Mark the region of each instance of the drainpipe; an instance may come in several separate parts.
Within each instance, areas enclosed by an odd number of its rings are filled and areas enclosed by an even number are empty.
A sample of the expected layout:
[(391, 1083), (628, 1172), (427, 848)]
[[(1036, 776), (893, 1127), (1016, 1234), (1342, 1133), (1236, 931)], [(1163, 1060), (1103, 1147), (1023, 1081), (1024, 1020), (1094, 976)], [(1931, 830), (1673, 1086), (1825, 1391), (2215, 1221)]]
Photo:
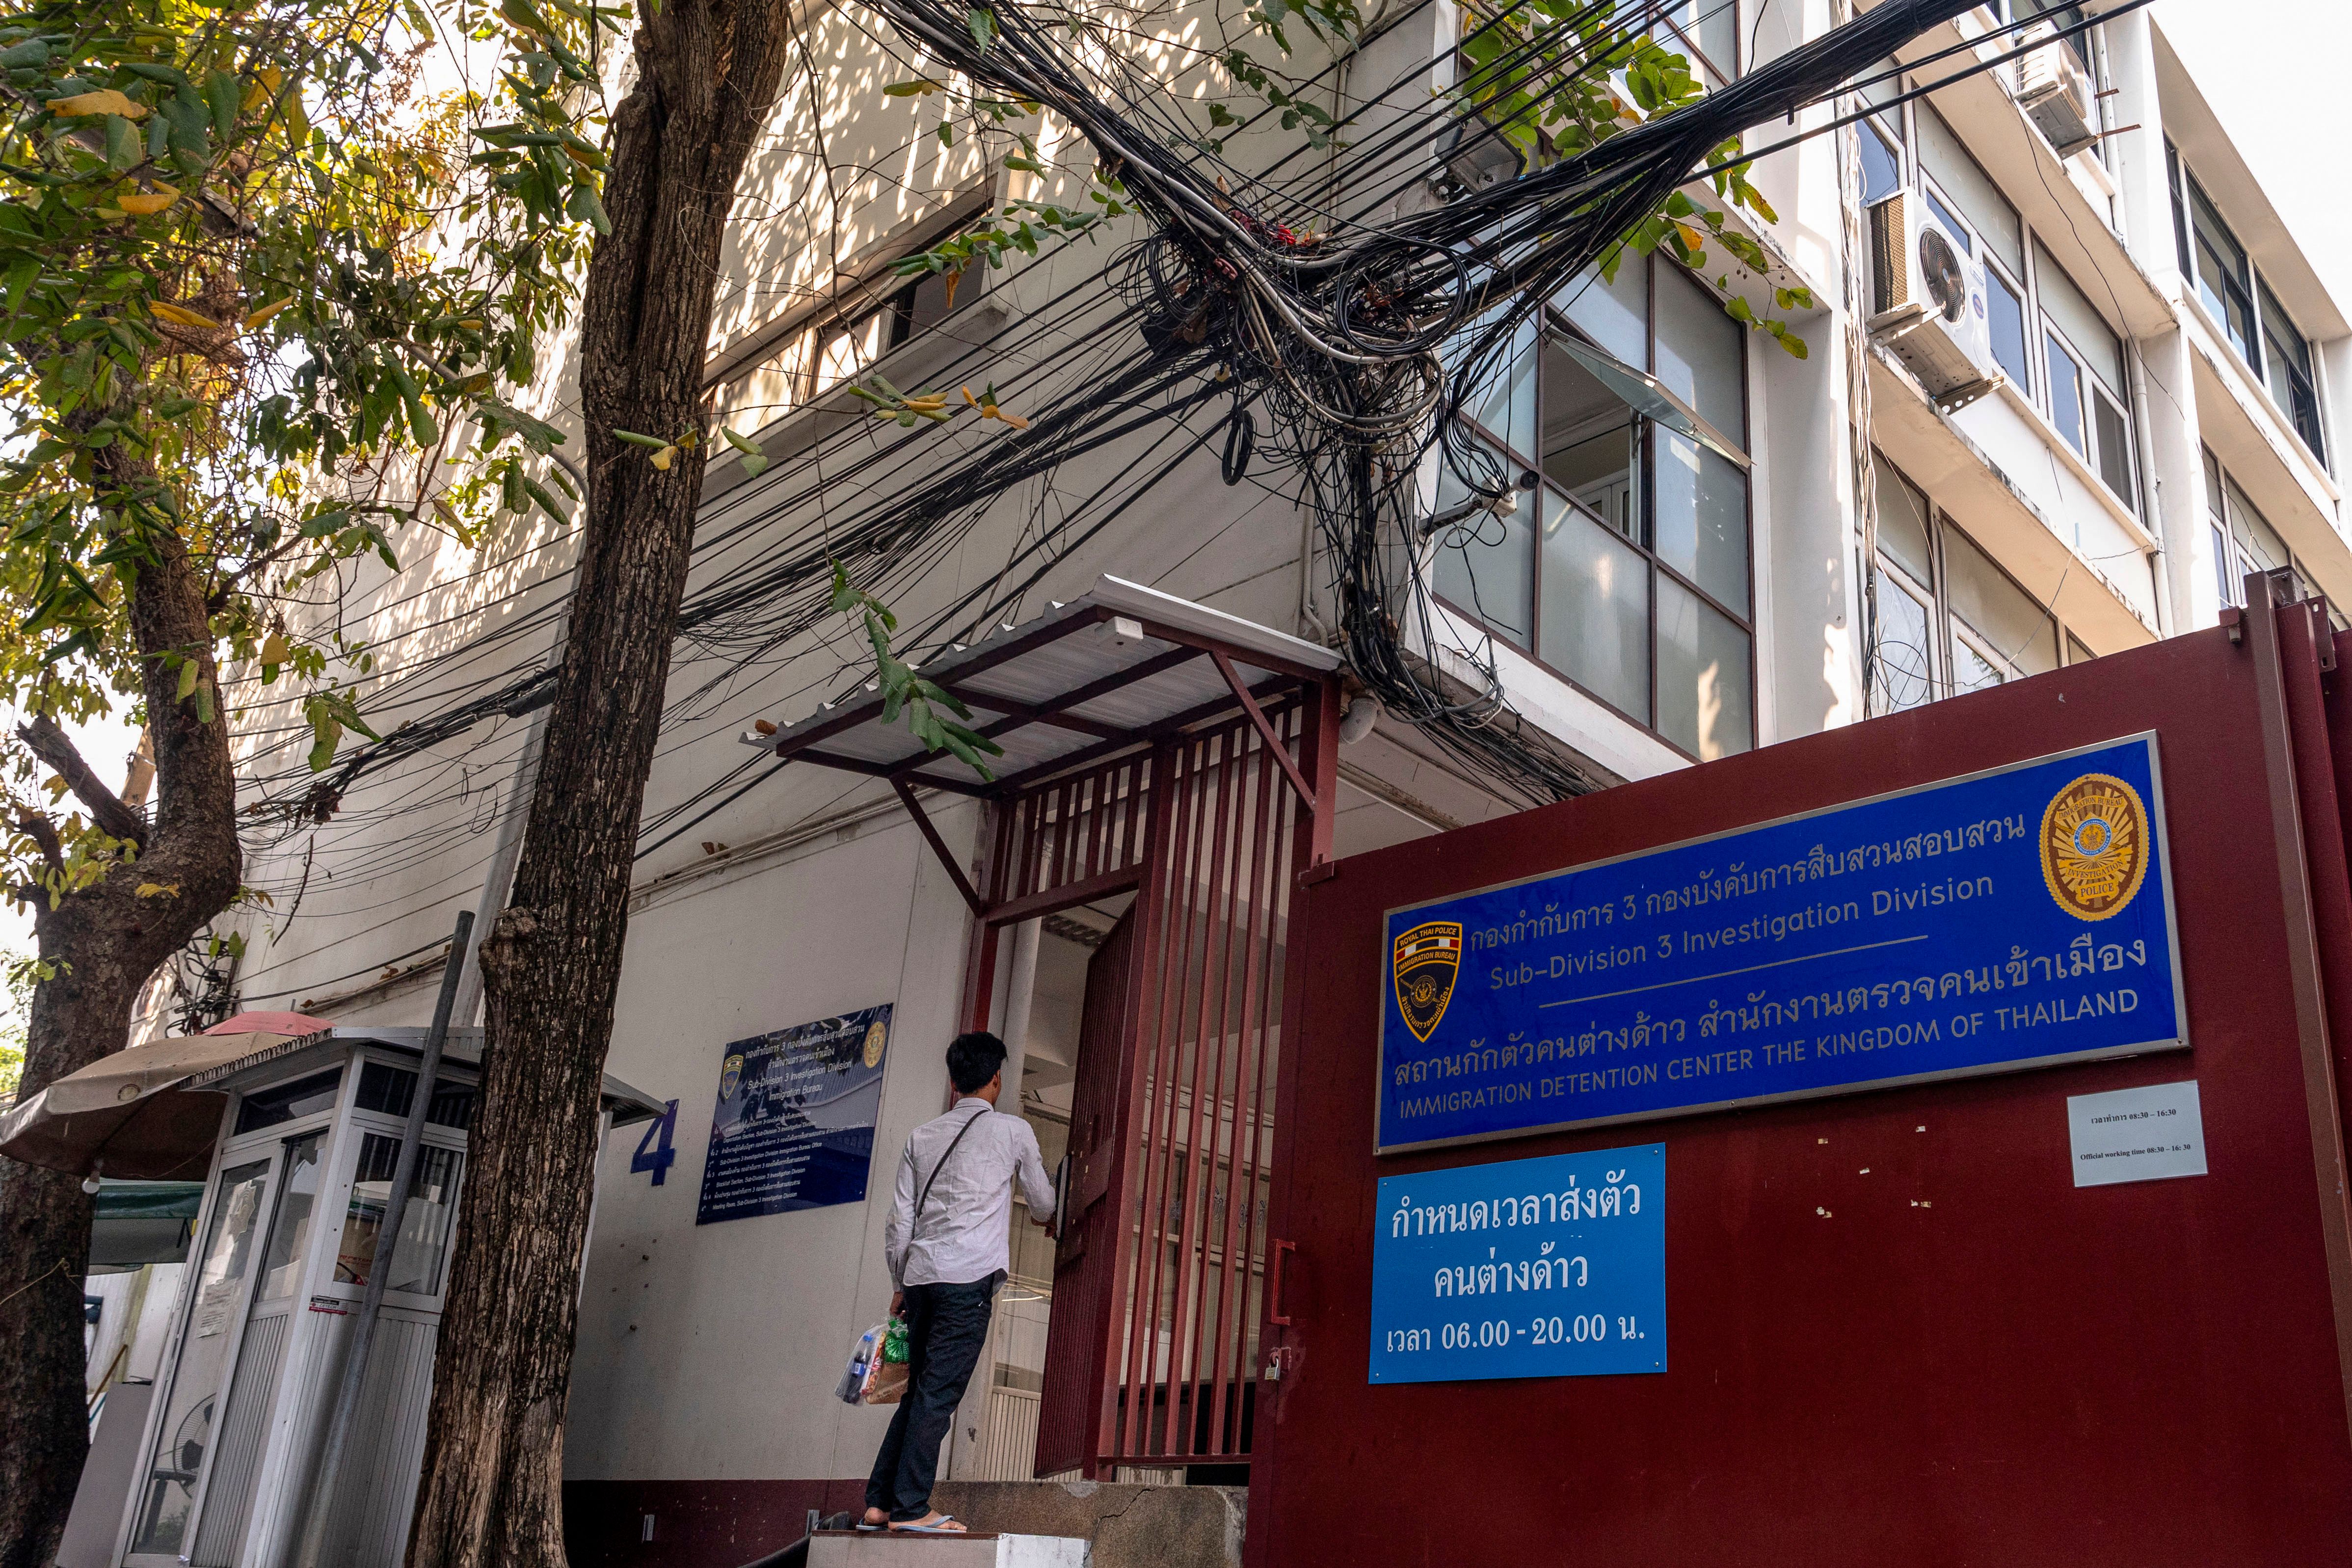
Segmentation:
[[(394, 1264), (420, 1153), (423, 1129), (442, 1059), (461, 966), (446, 966), (434, 1017), (426, 1037), (371, 1266), (313, 1484), (303, 1538), (295, 1560), (300, 1568), (317, 1568), (322, 1556), (335, 1484), (362, 1386), (372, 1343)], [(453, 937), (453, 952), (466, 952), (475, 918), (469, 911), (458, 914)]]

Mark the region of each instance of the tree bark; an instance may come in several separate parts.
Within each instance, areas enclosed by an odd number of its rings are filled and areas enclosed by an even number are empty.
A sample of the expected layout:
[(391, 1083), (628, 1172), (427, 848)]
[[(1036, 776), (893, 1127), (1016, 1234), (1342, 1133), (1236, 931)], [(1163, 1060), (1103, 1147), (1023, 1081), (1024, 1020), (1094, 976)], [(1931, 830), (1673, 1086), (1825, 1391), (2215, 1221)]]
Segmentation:
[[(123, 1048), (138, 993), (151, 974), (234, 900), (242, 874), (226, 712), (220, 702), (202, 573), (176, 536), (165, 536), (130, 587), (131, 631), (144, 664), (145, 700), (156, 754), (158, 809), (138, 860), (50, 908), (45, 895), (34, 901), (37, 953), (59, 971), (35, 989), (20, 1094), (27, 1098), (53, 1081)], [(93, 1207), (78, 1176), (0, 1159), (0, 1568), (51, 1568), (86, 1454), (82, 1292)], [(160, 657), (168, 651), (196, 659), (215, 718), (201, 723), (197, 695), (177, 698), (179, 674)], [(132, 458), (117, 454), (99, 483), (128, 487), (146, 478)], [(93, 819), (128, 828), (137, 816), (119, 801), (93, 804)], [(26, 739), (47, 760), (65, 737), (35, 723)], [(77, 789), (104, 791), (87, 769), (59, 768)], [(135, 891), (143, 882), (176, 886), (177, 894), (141, 899)]]
[(412, 1568), (533, 1568), (562, 1563), (562, 1444), (604, 1061), (625, 935), (630, 878), (646, 782), (654, 755), (705, 461), (698, 446), (657, 471), (645, 451), (614, 440), (615, 427), (672, 439), (701, 426), (702, 383), (722, 237), (738, 179), (769, 119), (791, 40), (786, 0), (667, 0), (635, 37), (638, 81), (614, 114), (605, 205), (613, 226), (593, 249), (583, 305), (581, 389), (589, 462), (585, 523), (569, 631), (511, 900), (481, 945), (489, 1044), (441, 1332), (425, 1455), (407, 1560)]

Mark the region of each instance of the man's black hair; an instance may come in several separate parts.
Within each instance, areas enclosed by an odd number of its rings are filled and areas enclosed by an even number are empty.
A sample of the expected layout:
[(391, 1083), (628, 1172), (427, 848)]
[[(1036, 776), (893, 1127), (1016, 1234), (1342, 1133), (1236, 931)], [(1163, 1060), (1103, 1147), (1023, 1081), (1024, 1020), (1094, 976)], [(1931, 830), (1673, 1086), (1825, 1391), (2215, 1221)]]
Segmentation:
[(971, 1031), (957, 1036), (947, 1050), (946, 1061), (953, 1084), (960, 1094), (972, 1094), (996, 1077), (1008, 1055), (1006, 1045), (995, 1035), (986, 1031)]

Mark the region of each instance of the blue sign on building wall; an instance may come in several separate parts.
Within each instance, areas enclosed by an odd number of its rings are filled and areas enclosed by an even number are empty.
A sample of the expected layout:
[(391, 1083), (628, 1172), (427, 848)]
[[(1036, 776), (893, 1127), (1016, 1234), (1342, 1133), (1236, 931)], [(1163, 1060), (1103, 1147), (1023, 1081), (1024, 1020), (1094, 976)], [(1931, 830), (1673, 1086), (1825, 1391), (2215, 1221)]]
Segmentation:
[(1664, 1145), (1654, 1145), (1490, 1164), (1381, 1179), (1375, 1218), (1370, 1381), (1390, 1383), (1664, 1372), (1666, 1368)]
[(887, 1004), (728, 1044), (723, 1050), (719, 1088), (697, 1216), (698, 1225), (864, 1200), (877, 1119), (891, 1008)]
[(2150, 733), (1389, 913), (1377, 1145), (1384, 1152), (2186, 1045), (2156, 738)]

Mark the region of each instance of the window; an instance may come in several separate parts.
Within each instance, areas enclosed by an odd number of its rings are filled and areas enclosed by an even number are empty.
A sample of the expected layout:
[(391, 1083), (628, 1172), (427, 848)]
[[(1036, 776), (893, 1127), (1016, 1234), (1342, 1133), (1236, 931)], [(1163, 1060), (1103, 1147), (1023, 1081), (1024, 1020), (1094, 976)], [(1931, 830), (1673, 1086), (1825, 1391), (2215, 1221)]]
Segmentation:
[(2091, 464), (2104, 484), (2126, 508), (2137, 512), (2130, 432), (2125, 392), (2126, 361), (2122, 340), (2044, 249), (2035, 246), (2037, 295), (2045, 326), (2048, 413), (2063, 437)]
[(2060, 631), (2053, 618), (1969, 538), (1882, 456), (1874, 455), (1878, 550), (1873, 565), (1877, 632), (1870, 661), (1870, 706), (1874, 715), (1893, 712), (2059, 667)]
[(2264, 283), (2260, 289), (2264, 361), (2270, 394), (2315, 457), (2326, 461), (2310, 346)]
[[(1873, 203), (1900, 188), (1904, 183), (1903, 148), (1905, 110), (1901, 105), (1895, 105), (1859, 122), (1858, 136), (1864, 205)], [(1870, 74), (1885, 77), (1885, 80), (1869, 83), (1858, 89), (1867, 102), (1883, 104), (1900, 94), (1901, 81), (1896, 62), (1888, 58)]]
[[(364, 1062), (356, 1101), (357, 1108), (404, 1118), (411, 1109), (417, 1076), (415, 1071), (371, 1061)], [(434, 1094), (427, 1107), (426, 1121), (433, 1124), (464, 1130), (469, 1128), (475, 1102), (475, 1086), (455, 1080), (436, 1077)]]
[[(1661, 12), (1667, 26), (1654, 36), (1662, 46), (1689, 53), (1701, 76), (1711, 89), (1724, 85), (1738, 74), (1738, 26), (1737, 0), (1670, 0)], [(1647, 10), (1646, 6), (1629, 7), (1637, 16)]]
[[(449, 1232), (454, 1220), (462, 1156), (457, 1151), (428, 1145), (420, 1146), (409, 1199), (394, 1254), (386, 1290), (433, 1295), (439, 1290)], [(337, 1283), (365, 1287), (376, 1261), (399, 1149), (399, 1139), (369, 1133), (362, 1143), (332, 1276)]]
[(2256, 276), (2247, 255), (2168, 141), (2166, 151), (2179, 267), (2206, 310), (2315, 457), (2326, 464), (2323, 427), (2309, 343), (2263, 281)]
[(287, 1123), (332, 1109), (340, 1082), (340, 1067), (284, 1084), (247, 1093), (240, 1102), (233, 1136)]
[[(1474, 422), (1506, 471), (1525, 476), (1517, 510), (1505, 518), (1480, 512), (1441, 537), (1433, 574), (1445, 601), (1635, 722), (1704, 761), (1754, 745), (1744, 335), (1716, 298), (1672, 264), (1627, 256), (1612, 280), (1591, 274), (1565, 288), (1509, 362), (1468, 400)], [(1443, 513), (1467, 494), (1449, 471), (1441, 471), (1436, 507)], [(1694, 413), (1729, 454), (1685, 432), (1699, 429), (1676, 405)]]
[(2201, 188), (2185, 168), (2176, 148), (2168, 142), (2167, 154), (2181, 268), (2192, 283), (2200, 302), (2242, 359), (2260, 375), (2261, 355), (2252, 297), (2251, 267), (2246, 255)]
[[(730, 373), (714, 392), (717, 419), (749, 433), (771, 423), (817, 395), (859, 375), (892, 350), (935, 325), (985, 290), (987, 267), (976, 264), (961, 274), (931, 274), (903, 281), (884, 274), (866, 288), (852, 291), (837, 310), (830, 305), (793, 324), (757, 361)], [(950, 235), (939, 235), (917, 248), (927, 248)]]
[[(2202, 451), (2210, 539), (2215, 560), (2220, 605), (2244, 604), (2243, 580), (2247, 575), (2286, 568), (2294, 572), (2293, 598), (2303, 598), (2317, 591), (2308, 571), (2209, 448)], [(2342, 628), (2344, 619), (2330, 606), (2331, 623)]]
[(2029, 369), (2025, 309), (2021, 292), (1995, 268), (1987, 267), (1988, 326), (1991, 350), (1999, 365), (2022, 394), (2032, 397), (2033, 383)]

